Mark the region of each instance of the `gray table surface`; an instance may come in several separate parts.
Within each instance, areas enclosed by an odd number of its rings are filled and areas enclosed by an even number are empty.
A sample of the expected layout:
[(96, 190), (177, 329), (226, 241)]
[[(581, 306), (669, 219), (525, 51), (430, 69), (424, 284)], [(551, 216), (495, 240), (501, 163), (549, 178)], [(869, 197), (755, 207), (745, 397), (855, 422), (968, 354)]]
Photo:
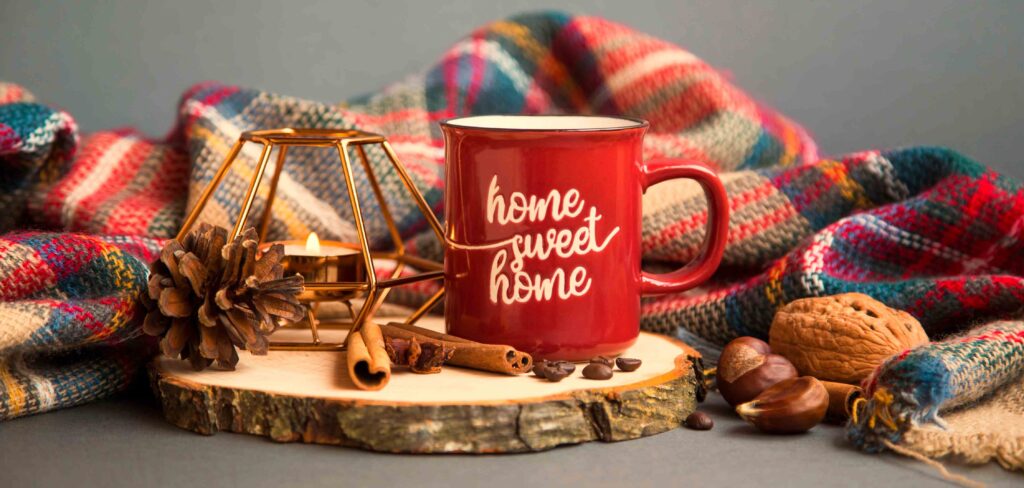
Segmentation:
[[(371, 453), (349, 448), (296, 444), (278, 444), (260, 437), (228, 433), (206, 437), (176, 428), (163, 420), (158, 406), (145, 389), (138, 387), (116, 398), (66, 410), (0, 423), (0, 486), (99, 486), (112, 487), (179, 486), (313, 487), (362, 486), (452, 487), (463, 486), (630, 486), (822, 486), (949, 486), (929, 466), (894, 455), (866, 455), (848, 447), (838, 426), (820, 426), (804, 436), (763, 436), (733, 416), (719, 396), (713, 394), (701, 408), (713, 416), (717, 426), (707, 433), (680, 429), (643, 439), (617, 443), (595, 443), (557, 448), (548, 452), (508, 455), (399, 455)], [(993, 465), (974, 467), (955, 465), (952, 470), (993, 486), (1024, 486), (1024, 477)]]

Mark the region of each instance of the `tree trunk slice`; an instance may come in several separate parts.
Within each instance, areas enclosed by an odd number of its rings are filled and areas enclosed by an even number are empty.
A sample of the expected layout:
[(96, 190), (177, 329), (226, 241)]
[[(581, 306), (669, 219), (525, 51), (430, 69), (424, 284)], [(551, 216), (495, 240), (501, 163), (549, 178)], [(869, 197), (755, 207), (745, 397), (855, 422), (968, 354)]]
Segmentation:
[[(222, 431), (261, 435), (280, 442), (301, 442), (351, 446), (375, 451), (413, 453), (490, 453), (536, 451), (596, 440), (609, 442), (639, 438), (674, 429), (697, 407), (696, 375), (689, 359), (700, 354), (680, 341), (666, 336), (642, 333), (634, 346), (622, 356), (642, 358), (643, 366), (632, 373), (617, 371), (611, 380), (598, 381), (582, 378), (580, 365), (574, 374), (555, 384), (530, 375), (506, 376), (451, 367), (436, 375), (416, 375), (396, 367), (389, 385), (381, 391), (355, 390), (345, 372), (343, 352), (272, 351), (268, 356), (251, 356), (243, 352), (235, 372), (212, 369), (194, 372), (186, 362), (159, 357), (149, 367), (152, 385), (161, 402), (166, 419), (181, 428), (209, 435)], [(340, 340), (344, 331), (320, 331), (326, 341)], [(422, 319), (418, 325), (441, 328), (441, 320), (433, 317)], [(290, 339), (304, 340), (306, 332), (292, 330)]]

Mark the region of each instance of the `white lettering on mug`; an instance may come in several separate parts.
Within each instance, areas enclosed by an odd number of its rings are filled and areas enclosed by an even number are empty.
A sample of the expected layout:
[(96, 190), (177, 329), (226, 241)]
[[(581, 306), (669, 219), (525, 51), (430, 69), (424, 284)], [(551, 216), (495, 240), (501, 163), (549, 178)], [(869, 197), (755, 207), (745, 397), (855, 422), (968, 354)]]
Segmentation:
[(520, 223), (526, 220), (533, 222), (545, 220), (550, 207), (552, 220), (559, 221), (566, 217), (575, 218), (582, 212), (584, 205), (577, 189), (571, 189), (563, 196), (556, 190), (551, 190), (546, 198), (539, 199), (534, 194), (528, 198), (520, 192), (513, 192), (509, 197), (509, 203), (506, 208), (505, 198), (498, 193), (497, 175), (494, 175), (490, 183), (487, 200), (487, 221), (493, 223), (496, 219), (501, 226), (510, 223)]
[[(581, 226), (574, 228), (551, 228), (544, 232), (518, 234), (501, 242), (502, 248), (495, 253), (490, 270), (490, 301), (508, 304), (546, 301), (556, 298), (563, 300), (586, 295), (592, 287), (592, 281), (585, 266), (576, 266), (569, 271), (557, 266), (548, 277), (538, 273), (530, 273), (524, 269), (526, 260), (547, 261), (554, 256), (564, 259), (603, 251), (620, 230), (617, 225), (601, 239), (596, 224), (603, 218), (594, 206), (590, 206)], [(554, 188), (543, 198), (533, 195), (527, 196), (520, 192), (513, 192), (506, 197), (500, 194), (497, 175), (490, 182), (487, 199), (487, 222), (503, 225), (526, 222), (535, 223), (550, 220), (554, 222), (577, 218), (583, 213), (586, 206), (577, 189), (570, 189), (563, 194)]]

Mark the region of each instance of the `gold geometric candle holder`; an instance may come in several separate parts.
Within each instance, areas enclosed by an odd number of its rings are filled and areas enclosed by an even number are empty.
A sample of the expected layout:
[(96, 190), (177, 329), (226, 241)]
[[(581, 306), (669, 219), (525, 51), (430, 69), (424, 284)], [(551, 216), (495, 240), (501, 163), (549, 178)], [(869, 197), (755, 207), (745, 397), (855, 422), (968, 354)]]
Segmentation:
[[(296, 146), (337, 148), (341, 172), (348, 192), (358, 243), (333, 243), (334, 246), (351, 249), (351, 253), (336, 256), (304, 255), (286, 255), (283, 261), (288, 272), (298, 272), (308, 279), (318, 280), (306, 283), (298, 299), (308, 305), (307, 319), (312, 336), (310, 342), (271, 342), (271, 348), (281, 350), (337, 350), (343, 348), (343, 343), (325, 343), (320, 340), (315, 312), (318, 304), (324, 302), (339, 302), (347, 306), (351, 315), (350, 330), (357, 330), (380, 306), (392, 288), (421, 281), (443, 279), (443, 264), (406, 254), (403, 242), (365, 151), (366, 145), (379, 145), (439, 241), (443, 242), (442, 227), (386, 139), (381, 135), (355, 130), (284, 128), (243, 132), (186, 218), (177, 238), (182, 240), (197, 220), (216, 189), (220, 186), (245, 144), (253, 143), (262, 145), (261, 153), (230, 236), (232, 240), (243, 231), (274, 148), (278, 148), (276, 163), (270, 182), (266, 202), (257, 227), (261, 250), (270, 223), (272, 207), (288, 148)], [(354, 148), (360, 163), (364, 169), (393, 244), (393, 251), (375, 252), (370, 250), (349, 155), (349, 148)], [(407, 323), (413, 323), (433, 307), (443, 297), (443, 286), (405, 319)], [(396, 266), (387, 278), (378, 280), (374, 266), (374, 259), (393, 260)], [(420, 270), (417, 275), (401, 276), (407, 265)], [(363, 304), (357, 312), (352, 308), (351, 299), (362, 298)]]

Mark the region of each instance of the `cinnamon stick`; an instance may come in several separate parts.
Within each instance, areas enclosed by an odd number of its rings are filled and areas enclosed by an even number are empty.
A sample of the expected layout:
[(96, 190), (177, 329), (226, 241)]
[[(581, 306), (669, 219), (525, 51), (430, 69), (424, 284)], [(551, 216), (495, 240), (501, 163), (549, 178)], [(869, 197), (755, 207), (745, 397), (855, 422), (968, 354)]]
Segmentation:
[(820, 381), (825, 387), (829, 397), (829, 401), (828, 408), (826, 412), (826, 418), (831, 421), (841, 423), (846, 421), (850, 417), (853, 402), (862, 395), (862, 391), (859, 386), (842, 383), (826, 381)]
[(392, 337), (404, 339), (415, 339), (421, 343), (428, 342), (438, 343), (446, 350), (450, 350), (451, 357), (444, 363), (456, 366), (511, 375), (521, 374), (531, 371), (533, 364), (532, 356), (507, 345), (488, 344), (480, 343), (408, 324), (398, 323), (390, 323), (381, 326), (382, 333), (387, 337)]
[(391, 322), (386, 326), (401, 329), (436, 340), (441, 341), (465, 343), (480, 344), (471, 340), (448, 334), (443, 333), (409, 324), (397, 322)]
[(346, 356), (347, 370), (349, 376), (357, 388), (364, 390), (380, 390), (386, 386), (390, 378), (390, 359), (385, 350), (384, 338), (380, 326), (370, 321), (365, 321), (362, 326), (350, 332), (346, 340), (347, 349)]

